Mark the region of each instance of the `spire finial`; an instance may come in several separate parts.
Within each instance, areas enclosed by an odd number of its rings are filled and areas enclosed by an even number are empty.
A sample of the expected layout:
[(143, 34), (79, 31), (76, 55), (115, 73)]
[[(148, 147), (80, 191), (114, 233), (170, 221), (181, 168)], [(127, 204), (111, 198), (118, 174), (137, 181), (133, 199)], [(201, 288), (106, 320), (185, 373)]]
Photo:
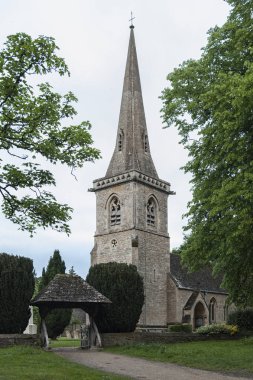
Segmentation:
[(129, 21), (130, 23), (131, 21), (130, 28), (131, 29), (133, 29), (134, 28), (133, 21), (135, 18), (134, 16), (133, 18), (133, 13), (131, 10), (131, 17)]

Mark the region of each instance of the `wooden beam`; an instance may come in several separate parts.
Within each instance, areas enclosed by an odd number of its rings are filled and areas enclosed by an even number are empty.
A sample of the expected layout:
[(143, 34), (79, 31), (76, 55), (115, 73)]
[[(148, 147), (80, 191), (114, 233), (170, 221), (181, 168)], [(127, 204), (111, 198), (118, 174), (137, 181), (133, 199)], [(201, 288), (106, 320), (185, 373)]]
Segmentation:
[(98, 330), (97, 326), (93, 318), (93, 326), (95, 333), (97, 337), (99, 347), (102, 347), (102, 344), (101, 337)]
[(49, 346), (49, 342), (47, 330), (45, 320), (43, 317), (41, 320), (41, 333), (42, 343), (42, 347), (46, 348), (47, 350)]

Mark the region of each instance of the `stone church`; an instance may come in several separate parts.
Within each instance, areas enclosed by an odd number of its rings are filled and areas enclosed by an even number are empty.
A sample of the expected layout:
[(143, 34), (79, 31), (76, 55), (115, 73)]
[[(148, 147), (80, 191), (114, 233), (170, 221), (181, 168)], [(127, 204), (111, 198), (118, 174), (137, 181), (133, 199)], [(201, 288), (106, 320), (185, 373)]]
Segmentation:
[(190, 323), (195, 327), (205, 324), (216, 322), (223, 322), (226, 318), (227, 309), (225, 303), (227, 296), (227, 292), (219, 287), (219, 281), (213, 278), (209, 271), (205, 270), (192, 274), (188, 274), (186, 269), (181, 266), (179, 256), (170, 254), (170, 240), (167, 228), (167, 202), (168, 196), (174, 194), (170, 188), (170, 183), (159, 178), (151, 156), (143, 102), (141, 86), (134, 35), (134, 26), (130, 25), (130, 36), (119, 119), (115, 148), (108, 168), (104, 177), (94, 180), (92, 190), (96, 195), (96, 227), (94, 247), (91, 253), (91, 265), (115, 261), (134, 264), (143, 278), (145, 293), (145, 302), (139, 322), (139, 326), (162, 327), (174, 323)]

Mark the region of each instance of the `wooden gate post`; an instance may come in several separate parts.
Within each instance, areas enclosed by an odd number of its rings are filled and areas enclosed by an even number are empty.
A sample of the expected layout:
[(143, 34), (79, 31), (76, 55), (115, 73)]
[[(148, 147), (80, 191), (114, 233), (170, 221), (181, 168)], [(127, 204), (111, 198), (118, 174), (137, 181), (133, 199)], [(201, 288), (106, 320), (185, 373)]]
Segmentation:
[(43, 317), (41, 320), (41, 331), (42, 347), (43, 347), (47, 349), (48, 349), (49, 345), (49, 342), (47, 330), (45, 320)]

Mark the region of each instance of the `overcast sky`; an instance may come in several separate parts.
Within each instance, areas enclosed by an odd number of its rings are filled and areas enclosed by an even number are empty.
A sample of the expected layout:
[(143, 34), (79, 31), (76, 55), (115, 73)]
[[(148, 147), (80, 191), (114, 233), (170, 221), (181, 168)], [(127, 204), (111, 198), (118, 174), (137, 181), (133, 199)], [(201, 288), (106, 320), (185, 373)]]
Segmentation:
[(152, 156), (160, 178), (171, 183), (171, 189), (177, 193), (168, 200), (168, 229), (171, 239), (171, 248), (179, 246), (182, 241), (182, 215), (190, 198), (189, 178), (180, 169), (187, 159), (186, 153), (178, 142), (177, 131), (172, 128), (163, 130), (160, 111), (162, 104), (159, 96), (166, 85), (166, 75), (186, 59), (200, 57), (201, 47), (205, 46), (208, 29), (216, 25), (222, 25), (228, 16), (229, 6), (222, 0), (134, 0), (42, 0), (0, 0), (0, 41), (1, 49), (8, 35), (23, 32), (35, 37), (42, 35), (54, 37), (60, 49), (59, 55), (65, 58), (71, 72), (71, 78), (47, 78), (58, 92), (65, 93), (70, 90), (78, 97), (78, 115), (74, 121), (89, 120), (92, 124), (91, 132), (96, 146), (101, 150), (103, 158), (94, 164), (88, 163), (75, 173), (79, 181), (75, 181), (68, 168), (64, 166), (57, 166), (54, 171), (57, 183), (54, 193), (60, 202), (67, 203), (75, 209), (71, 223), (71, 237), (49, 230), (38, 230), (34, 237), (30, 238), (28, 233), (19, 231), (17, 226), (0, 216), (1, 230), (1, 246), (0, 251), (29, 257), (33, 259), (37, 275), (41, 275), (42, 267), (47, 265), (50, 256), (55, 249), (59, 249), (68, 269), (73, 265), (79, 275), (86, 276), (90, 263), (90, 252), (93, 246), (93, 237), (95, 230), (95, 194), (86, 191), (92, 186), (93, 180), (104, 176), (114, 148), (116, 135), (125, 65), (128, 45), (130, 11), (134, 12), (135, 35), (145, 110)]

